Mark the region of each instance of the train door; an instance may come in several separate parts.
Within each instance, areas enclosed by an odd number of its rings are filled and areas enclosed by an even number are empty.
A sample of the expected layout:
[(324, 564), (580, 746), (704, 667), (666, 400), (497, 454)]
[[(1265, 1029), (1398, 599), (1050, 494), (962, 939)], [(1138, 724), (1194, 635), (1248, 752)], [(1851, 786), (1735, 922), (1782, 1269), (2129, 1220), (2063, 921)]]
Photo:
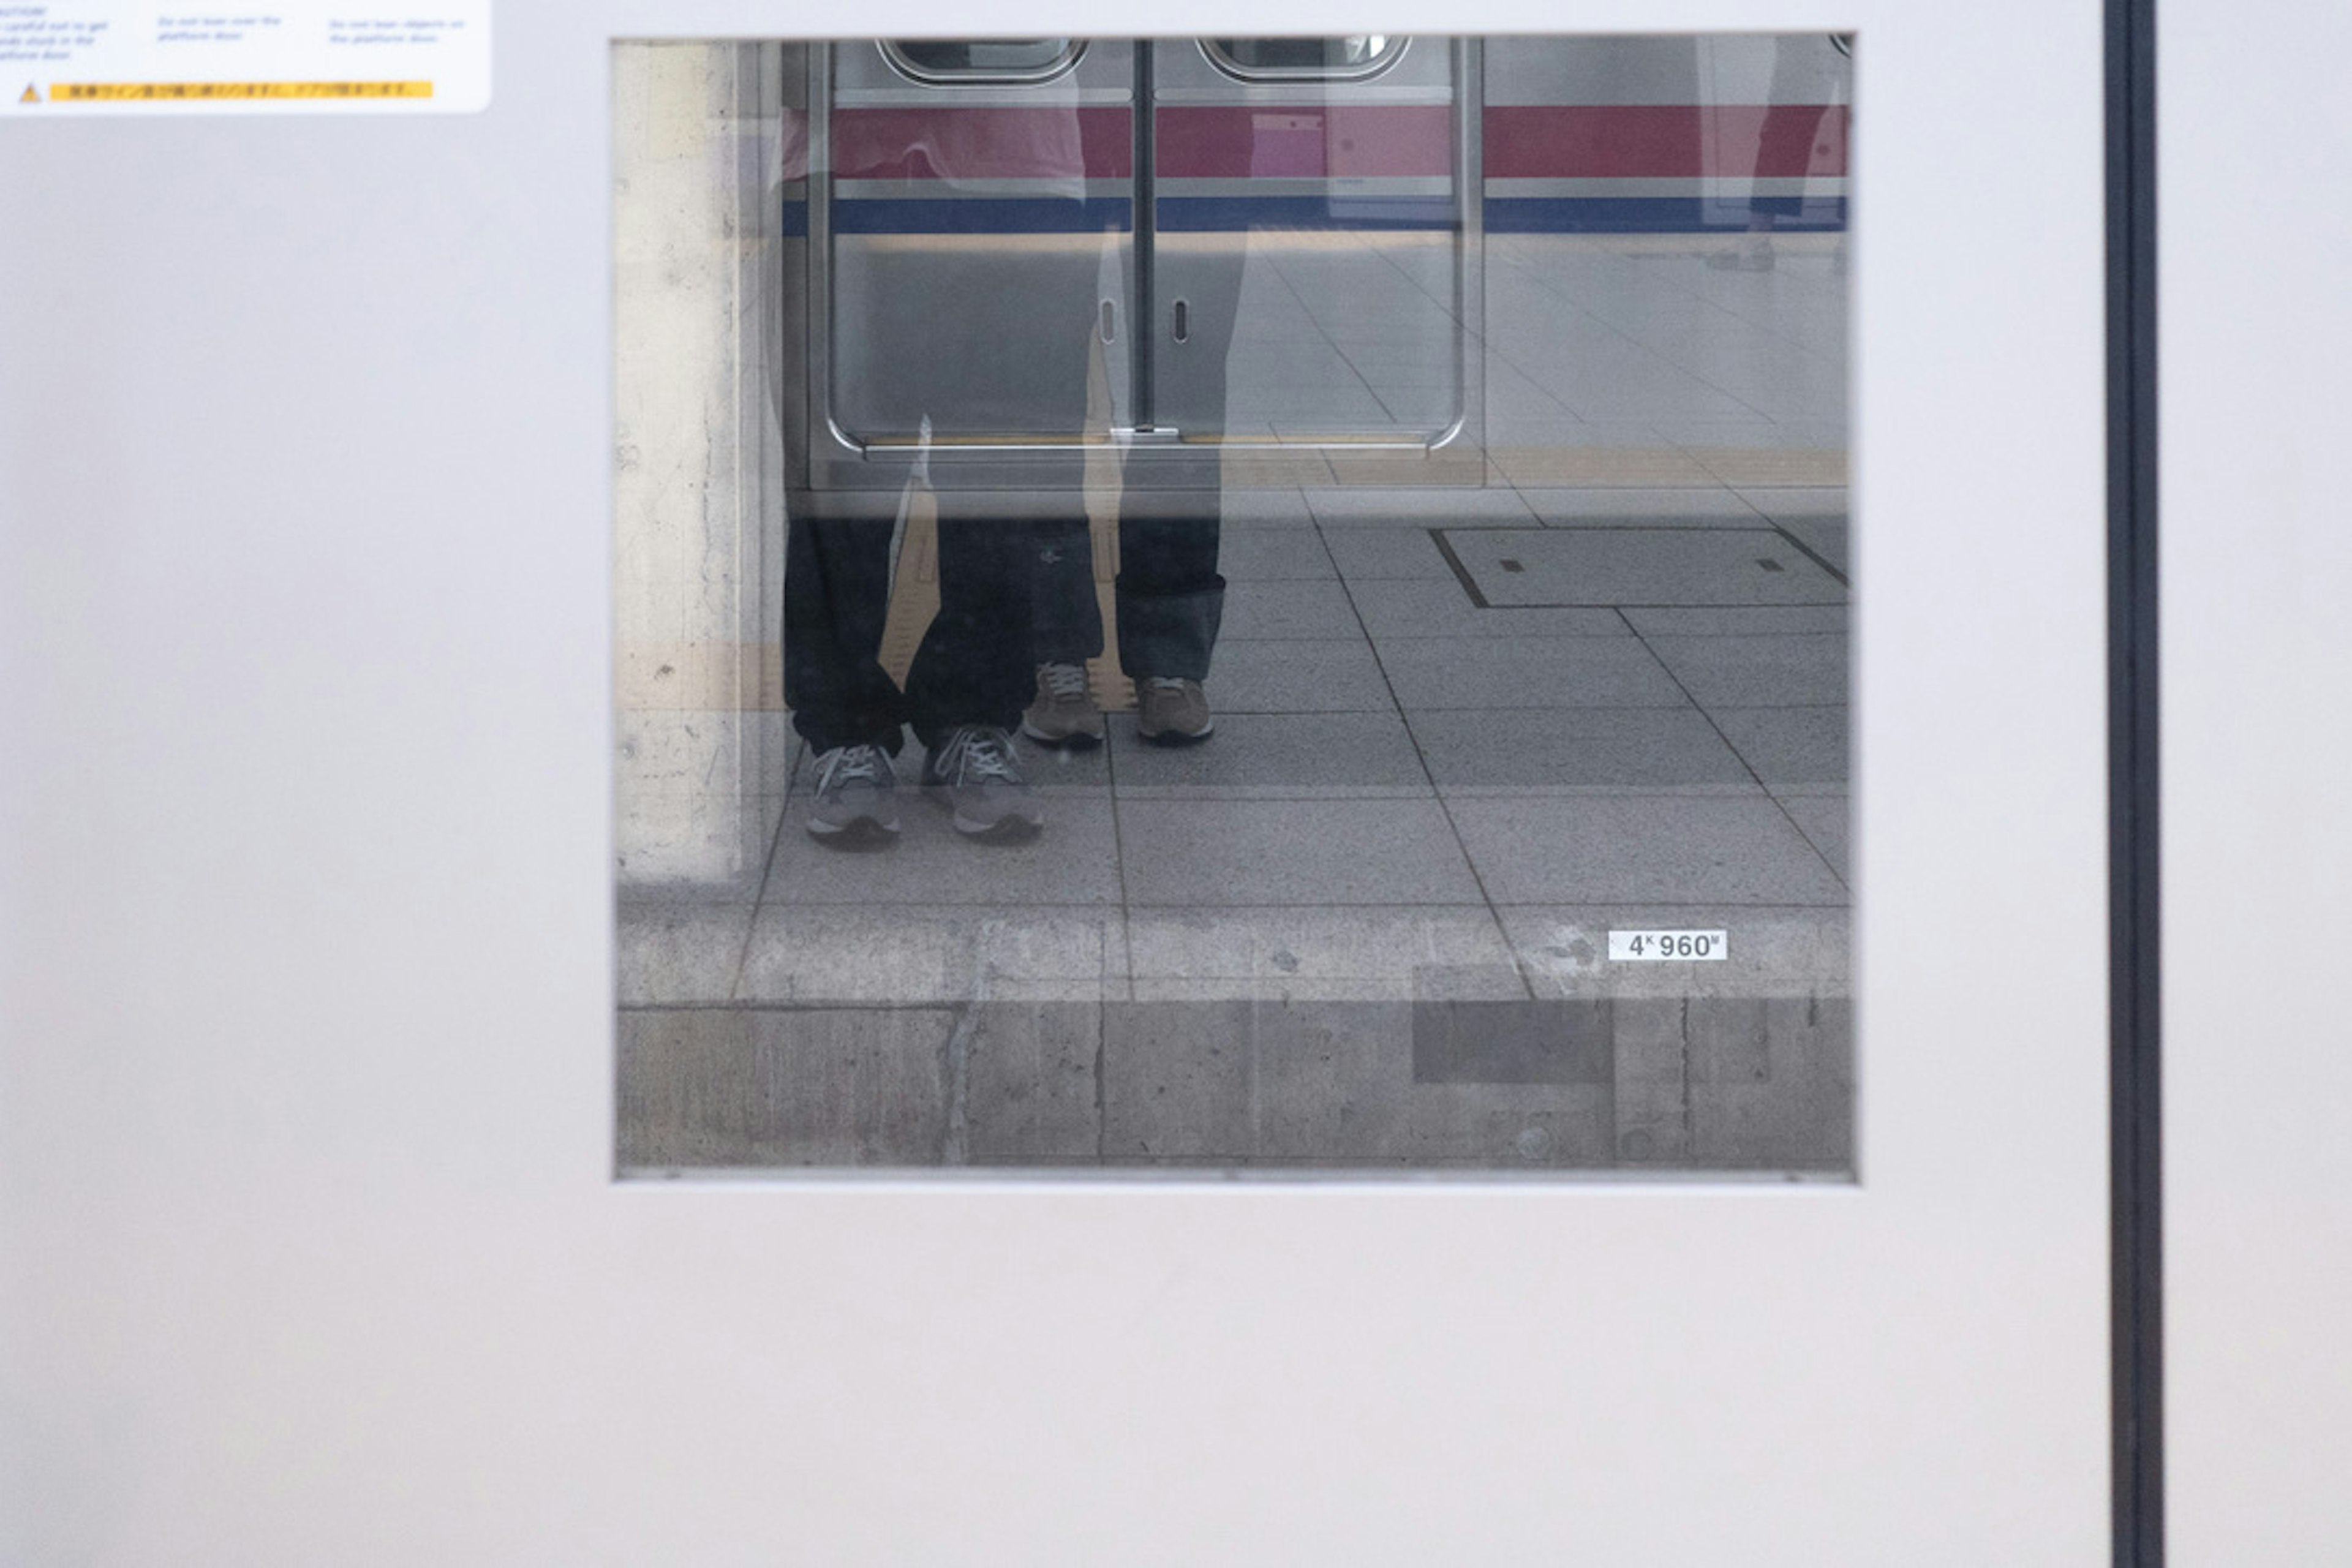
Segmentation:
[(1465, 51), (1444, 39), (1356, 35), (1346, 37), (1169, 39), (1154, 45), (1146, 65), (1153, 116), (1148, 273), (1153, 314), (1139, 342), (1150, 358), (1151, 420), (1188, 439), (1210, 437), (1242, 446), (1433, 445), (1457, 430), (1463, 419), (1467, 226), (1460, 177)]
[[(826, 351), (814, 364), (824, 454), (835, 458), (835, 483), (856, 485), (862, 458), (923, 442), (993, 455), (1008, 486), (1039, 482), (1018, 455), (1079, 442), (1088, 423), (1087, 388), (1127, 400), (1115, 351), (1109, 380), (1088, 374), (1089, 341), (1123, 349), (1119, 321), (1134, 258), (1133, 45), (1048, 38), (965, 42), (868, 41), (812, 52), (831, 72), (815, 85), (824, 138), (811, 225), (820, 279), (811, 310)], [(1097, 429), (1121, 420), (1116, 405), (1091, 410)]]
[(1008, 489), (1054, 483), (1055, 452), (1108, 437), (1134, 452), (1129, 484), (1184, 483), (1181, 453), (1239, 447), (1429, 447), (1464, 427), (1468, 233), (1462, 178), (1463, 50), (1442, 40), (1356, 37), (1314, 39), (877, 41), (835, 46), (816, 90), (824, 142), (811, 225), (819, 278), (811, 307), (824, 351), (813, 361), (817, 489), (895, 489), (902, 477), (889, 459), (922, 446), (963, 486)]

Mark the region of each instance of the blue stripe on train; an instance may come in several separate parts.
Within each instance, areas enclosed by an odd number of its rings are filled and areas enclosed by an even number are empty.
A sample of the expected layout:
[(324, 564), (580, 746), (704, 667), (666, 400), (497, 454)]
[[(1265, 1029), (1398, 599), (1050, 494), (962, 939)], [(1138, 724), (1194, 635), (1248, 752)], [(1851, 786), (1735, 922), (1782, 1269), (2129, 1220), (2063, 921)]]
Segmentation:
[(1131, 223), (1131, 202), (1128, 197), (1067, 198), (943, 198), (836, 200), (832, 209), (835, 230), (845, 234), (1012, 234), (1100, 232), (1106, 229), (1127, 230)]
[(1751, 216), (1770, 215), (1777, 229), (1833, 231), (1847, 227), (1846, 198), (1805, 198), (1791, 196), (1740, 200), (1693, 197), (1627, 197), (1488, 198), (1485, 206), (1485, 226), (1489, 233), (1715, 233), (1744, 227)]
[(1165, 232), (1212, 232), (1245, 230), (1251, 227), (1378, 229), (1450, 229), (1456, 226), (1454, 203), (1446, 196), (1349, 196), (1332, 195), (1237, 196), (1161, 196), (1159, 200), (1159, 226)]

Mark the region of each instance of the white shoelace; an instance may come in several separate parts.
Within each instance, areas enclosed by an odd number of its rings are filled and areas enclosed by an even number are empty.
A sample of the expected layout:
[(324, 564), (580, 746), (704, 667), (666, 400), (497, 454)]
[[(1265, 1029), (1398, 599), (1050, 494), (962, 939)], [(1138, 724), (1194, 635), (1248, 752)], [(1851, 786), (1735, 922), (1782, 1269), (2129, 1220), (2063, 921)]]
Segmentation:
[(1003, 731), (974, 725), (959, 728), (941, 750), (934, 764), (933, 772), (954, 786), (994, 781), (1018, 785), (1024, 782), (1013, 764), (1010, 740)]
[(1087, 694), (1087, 679), (1084, 665), (1048, 662), (1039, 667), (1040, 676), (1048, 692), (1055, 698), (1069, 699), (1083, 697)]
[(1155, 690), (1172, 693), (1181, 693), (1187, 683), (1182, 678), (1146, 677), (1143, 683)]
[(829, 793), (838, 785), (862, 781), (880, 785), (892, 779), (891, 770), (880, 748), (870, 744), (836, 748), (823, 755), (817, 783), (819, 795)]

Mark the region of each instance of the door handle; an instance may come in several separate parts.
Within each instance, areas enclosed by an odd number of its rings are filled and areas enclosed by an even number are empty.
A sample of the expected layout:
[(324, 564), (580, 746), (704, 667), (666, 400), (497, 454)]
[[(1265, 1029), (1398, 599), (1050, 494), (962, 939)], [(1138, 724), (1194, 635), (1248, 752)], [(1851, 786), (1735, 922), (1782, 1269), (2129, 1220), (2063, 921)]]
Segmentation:
[(1116, 313), (1114, 302), (1107, 300), (1100, 301), (1099, 331), (1100, 341), (1107, 345), (1116, 339)]
[(1171, 334), (1175, 342), (1184, 343), (1189, 339), (1189, 303), (1181, 299), (1173, 302), (1171, 316)]

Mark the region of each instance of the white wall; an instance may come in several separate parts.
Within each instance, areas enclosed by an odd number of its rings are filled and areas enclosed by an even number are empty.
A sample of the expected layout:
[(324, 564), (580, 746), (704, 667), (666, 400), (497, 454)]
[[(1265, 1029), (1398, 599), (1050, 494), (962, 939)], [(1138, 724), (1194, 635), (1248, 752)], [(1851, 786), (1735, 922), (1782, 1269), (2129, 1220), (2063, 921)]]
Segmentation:
[[(0, 1562), (46, 1563), (1484, 1562), (2002, 1564), (2095, 1561), (2105, 1529), (2096, 15), (1990, 0), (1965, 15), (1854, 0), (1864, 54), (1860, 386), (1863, 1187), (1848, 1192), (1639, 1188), (614, 1188), (610, 1176), (613, 725), (610, 37), (809, 27), (952, 34), (973, 11), (905, 0), (863, 11), (614, 3), (499, 8), (494, 103), (481, 117), (10, 126), (0, 185)], [(1496, 30), (1812, 26), (1771, 0), (1472, 7), (1447, 20)], [(1225, 0), (1124, 14), (1139, 29), (1251, 32), (1264, 9)], [(1100, 10), (1048, 0), (1020, 25), (1083, 33)], [(1420, 19), (1382, 0), (1345, 25), (1403, 32)], [(1286, 23), (1342, 31), (1337, 8), (1299, 4)]]
[(2282, 1), (2169, 0), (2160, 8), (2161, 304), (2166, 1195), (2171, 1561), (2183, 1565), (2352, 1562), (2352, 1017), (2345, 996), (2346, 890), (2352, 886), (2352, 734), (2346, 693), (2352, 676), (2352, 531), (2343, 477), (2352, 321), (2344, 276), (2352, 231), (2343, 172), (2352, 162), (2352, 100), (2343, 92), (2352, 15)]

